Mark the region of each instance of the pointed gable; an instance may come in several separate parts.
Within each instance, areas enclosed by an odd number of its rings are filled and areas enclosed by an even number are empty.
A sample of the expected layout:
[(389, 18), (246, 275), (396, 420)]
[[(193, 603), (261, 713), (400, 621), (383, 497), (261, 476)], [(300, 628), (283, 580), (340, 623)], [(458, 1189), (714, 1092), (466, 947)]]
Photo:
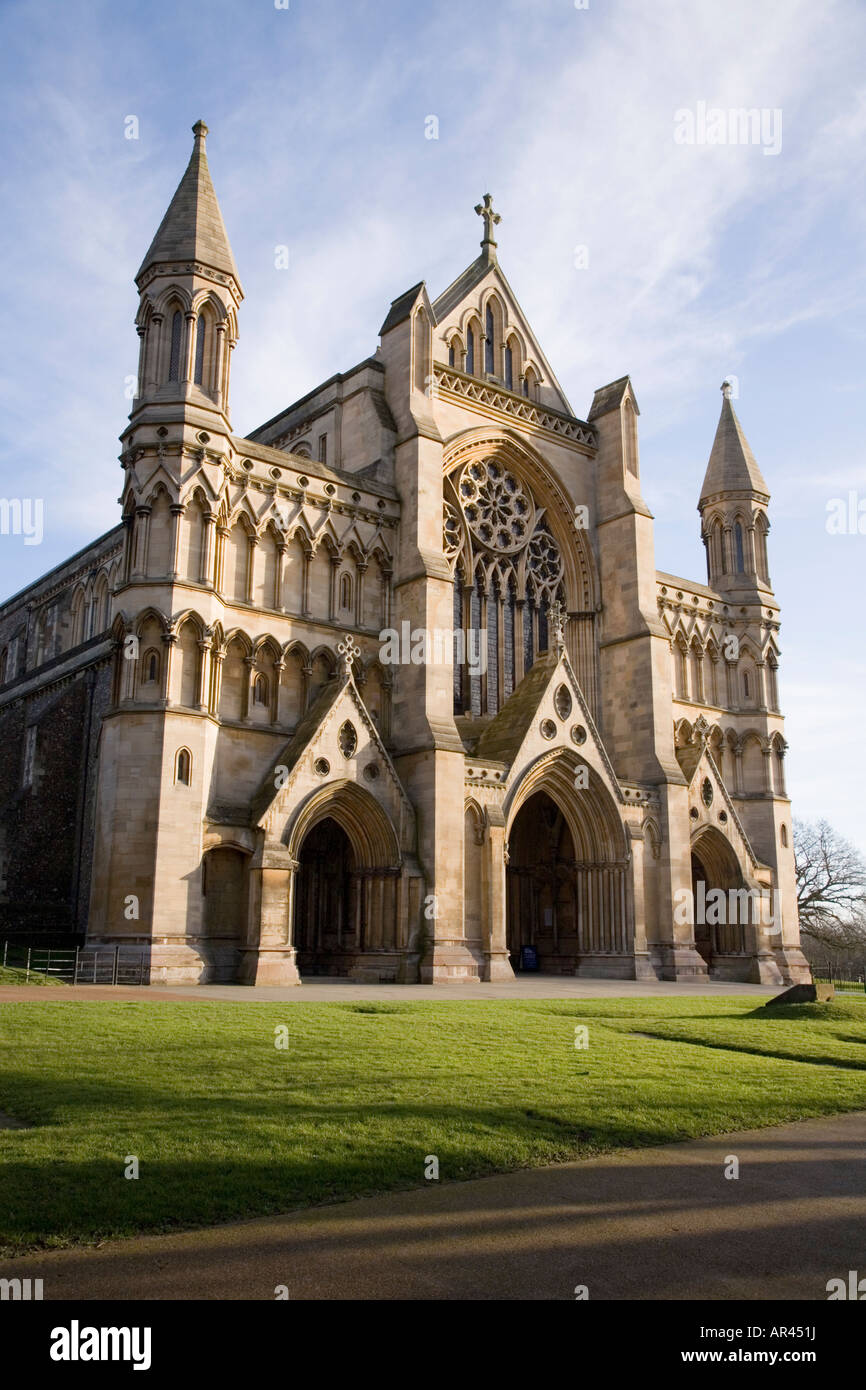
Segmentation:
[[(592, 768), (617, 804), (622, 804), (623, 798), (618, 781), (566, 652), (550, 650), (538, 658), (519, 686), (485, 730), (470, 761), (500, 762), (508, 769), (506, 783), (513, 788), (539, 753), (538, 731), (542, 721), (548, 721), (556, 731), (551, 738), (544, 741), (544, 752), (564, 749)], [(558, 708), (557, 696), (562, 685), (571, 696), (572, 706), (566, 715)], [(571, 735), (575, 727), (582, 727), (583, 741), (577, 745)]]
[[(692, 807), (698, 814), (692, 821), (692, 833), (709, 825), (722, 832), (731, 844), (741, 864), (750, 863), (753, 872), (765, 868), (753, 849), (709, 748), (696, 724), (699, 736), (684, 747), (676, 749), (676, 757), (687, 783)], [(709, 780), (713, 793), (712, 801), (708, 805), (702, 794), (702, 786), (705, 780)], [(721, 801), (728, 818), (724, 825), (718, 821), (716, 797)]]
[(525, 346), (527, 360), (533, 363), (541, 374), (545, 395), (541, 403), (574, 417), (574, 412), (513, 290), (497, 260), (488, 258), (482, 253), (445, 291), (432, 302), (439, 342), (444, 343), (450, 330), (459, 328), (470, 310), (480, 311), (481, 300), (492, 288), (506, 308), (507, 330), (516, 332)]
[[(350, 674), (346, 671), (326, 684), (271, 765), (251, 801), (252, 823), (264, 827), (271, 838), (278, 838), (282, 827), (293, 821), (308, 794), (329, 783), (320, 781), (315, 769), (316, 759), (323, 758), (329, 765), (328, 779), (334, 784), (345, 781), (351, 763), (350, 781), (357, 783), (363, 776), (365, 789), (378, 801), (387, 814), (403, 853), (412, 850), (415, 833), (415, 812), (374, 722)], [(351, 722), (355, 746), (348, 752), (342, 745), (340, 729)]]
[(195, 135), (194, 148), (187, 167), (144, 259), (136, 277), (137, 283), (151, 266), (162, 263), (196, 261), (232, 278), (240, 291), (239, 277), (210, 174), (205, 149), (207, 126), (201, 120), (192, 128)]

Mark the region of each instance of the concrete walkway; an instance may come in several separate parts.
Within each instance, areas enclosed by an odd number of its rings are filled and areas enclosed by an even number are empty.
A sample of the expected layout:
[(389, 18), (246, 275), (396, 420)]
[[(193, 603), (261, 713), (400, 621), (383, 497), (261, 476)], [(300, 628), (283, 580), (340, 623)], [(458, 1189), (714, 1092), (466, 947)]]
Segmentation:
[[(276, 1286), (286, 1285), (291, 1299), (572, 1300), (577, 1285), (587, 1285), (590, 1299), (827, 1300), (826, 1282), (855, 1270), (866, 1277), (866, 1112), (619, 1154), (572, 1164), (522, 1171), (464, 1183), (430, 1182), (417, 1190), (179, 1235), (138, 1238), (88, 1250), (58, 1252), (0, 1263), (0, 1277), (43, 1278), (45, 1299), (274, 1299)], [(740, 1160), (740, 1178), (726, 1181), (723, 1168), (731, 1154)]]
[(721, 982), (713, 980), (643, 981), (604, 979), (584, 979), (558, 975), (523, 975), (509, 982), (424, 985), (366, 984), (338, 977), (309, 977), (298, 987), (243, 986), (235, 984), (163, 987), (156, 985), (144, 987), (84, 985), (73, 986), (0, 986), (0, 1003), (22, 1001), (54, 1002), (91, 1001), (98, 999), (157, 1002), (166, 1001), (295, 1002), (344, 1002), (385, 999), (430, 1002), (446, 999), (484, 1000), (556, 998), (729, 997), (752, 995), (766, 998), (782, 992), (783, 986)]

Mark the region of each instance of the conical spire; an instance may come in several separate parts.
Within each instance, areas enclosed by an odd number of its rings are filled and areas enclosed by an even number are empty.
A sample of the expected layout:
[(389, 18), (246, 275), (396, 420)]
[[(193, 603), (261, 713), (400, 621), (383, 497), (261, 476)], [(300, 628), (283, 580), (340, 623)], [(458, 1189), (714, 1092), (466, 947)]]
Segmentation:
[(728, 381), (722, 384), (723, 405), (701, 492), (699, 506), (712, 497), (723, 495), (739, 495), (757, 493), (769, 499), (769, 490), (752, 452), (731, 402), (731, 387)]
[(193, 151), (187, 168), (177, 188), (136, 277), (138, 283), (147, 270), (155, 264), (196, 261), (214, 270), (231, 276), (240, 290), (238, 274), (209, 171), (205, 149), (207, 127), (201, 119), (192, 127), (195, 138)]

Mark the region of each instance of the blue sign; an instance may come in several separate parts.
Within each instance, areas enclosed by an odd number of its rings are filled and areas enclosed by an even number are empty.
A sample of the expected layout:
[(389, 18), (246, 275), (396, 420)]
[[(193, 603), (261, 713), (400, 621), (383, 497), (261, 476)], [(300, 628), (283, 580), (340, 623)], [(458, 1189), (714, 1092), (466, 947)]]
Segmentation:
[(539, 968), (538, 955), (536, 947), (531, 945), (523, 945), (520, 950), (520, 971), (537, 971)]

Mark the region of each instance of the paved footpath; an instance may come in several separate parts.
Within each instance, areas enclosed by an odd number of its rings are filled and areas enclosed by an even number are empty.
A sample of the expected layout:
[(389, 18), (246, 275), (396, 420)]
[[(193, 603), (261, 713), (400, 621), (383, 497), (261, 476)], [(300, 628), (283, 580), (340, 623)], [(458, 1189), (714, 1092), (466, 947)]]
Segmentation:
[[(138, 1238), (88, 1249), (31, 1256), (0, 1264), (0, 1277), (42, 1277), (45, 1299), (273, 1299), (277, 1285), (286, 1285), (291, 1299), (571, 1300), (577, 1285), (587, 1285), (590, 1299), (827, 1300), (826, 1282), (855, 1270), (866, 1277), (866, 1113), (853, 1113), (458, 1183), (431, 1182), (421, 1189), (183, 1234)], [(723, 1167), (731, 1154), (740, 1160), (740, 1178), (726, 1181)]]
[(518, 1000), (544, 998), (637, 998), (641, 997), (720, 998), (748, 995), (771, 997), (784, 987), (702, 980), (674, 982), (576, 978), (572, 976), (522, 975), (508, 982), (424, 985), (366, 984), (343, 978), (307, 977), (299, 987), (222, 985), (180, 986), (112, 986), (108, 985), (48, 986), (0, 986), (0, 1002), (91, 1002), (95, 1000), (150, 1002), (346, 1002), (383, 999), (434, 1002), (444, 999)]

